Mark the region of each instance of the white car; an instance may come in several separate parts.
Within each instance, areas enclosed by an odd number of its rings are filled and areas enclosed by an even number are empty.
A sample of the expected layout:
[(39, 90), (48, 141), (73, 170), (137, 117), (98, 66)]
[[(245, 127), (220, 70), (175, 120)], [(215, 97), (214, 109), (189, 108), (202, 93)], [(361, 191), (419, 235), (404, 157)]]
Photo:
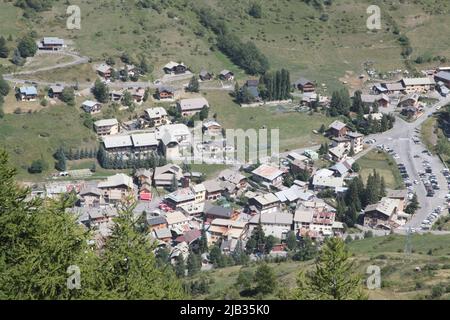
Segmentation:
[(441, 106), (437, 106), (436, 109), (436, 110), (440, 110), (441, 108)]

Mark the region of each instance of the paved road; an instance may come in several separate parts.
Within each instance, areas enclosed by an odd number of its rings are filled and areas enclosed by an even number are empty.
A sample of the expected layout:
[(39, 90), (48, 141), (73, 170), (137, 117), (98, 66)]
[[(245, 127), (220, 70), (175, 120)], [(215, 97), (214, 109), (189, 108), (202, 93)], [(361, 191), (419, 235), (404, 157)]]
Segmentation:
[[(448, 192), (447, 183), (442, 173), (444, 166), (437, 156), (429, 156), (421, 152), (427, 148), (421, 143), (416, 144), (411, 140), (414, 135), (421, 136), (414, 131), (421, 126), (436, 109), (439, 106), (443, 106), (450, 103), (450, 97), (442, 99), (436, 104), (426, 110), (425, 114), (413, 123), (409, 123), (399, 118), (397, 118), (394, 128), (384, 133), (370, 136), (365, 139), (376, 138), (375, 145), (382, 144), (394, 150), (401, 157), (395, 161), (404, 164), (409, 175), (411, 181), (420, 180), (419, 175), (420, 171), (425, 171), (423, 167), (422, 161), (425, 160), (429, 161), (434, 173), (437, 177), (441, 190), (437, 191), (434, 197), (427, 197), (425, 188), (422, 183), (414, 186), (421, 207), (407, 224), (404, 228), (413, 227), (419, 227), (421, 223), (435, 208), (444, 204), (444, 197)], [(366, 152), (374, 148), (373, 144)], [(419, 153), (420, 158), (413, 158)]]

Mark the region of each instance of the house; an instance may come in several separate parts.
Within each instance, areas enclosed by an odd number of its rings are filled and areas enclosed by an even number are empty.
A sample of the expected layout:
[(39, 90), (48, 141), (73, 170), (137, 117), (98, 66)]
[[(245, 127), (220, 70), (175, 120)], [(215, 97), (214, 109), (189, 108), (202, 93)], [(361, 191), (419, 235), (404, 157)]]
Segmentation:
[(110, 119), (106, 119), (100, 120), (94, 122), (94, 128), (97, 134), (97, 135), (101, 136), (112, 135), (118, 134), (120, 130), (118, 120), (114, 118)]
[(165, 243), (169, 243), (172, 239), (172, 235), (171, 231), (167, 228), (160, 228), (162, 229), (157, 229), (153, 230), (153, 236), (157, 239)]
[(419, 103), (419, 98), (420, 98), (419, 94), (415, 93), (411, 93), (401, 98), (398, 104), (399, 109), (400, 108), (413, 107), (417, 107)]
[(116, 203), (124, 200), (129, 197), (131, 198), (135, 198), (135, 193), (136, 187), (133, 182), (133, 179), (125, 174), (121, 173), (109, 177), (104, 181), (100, 182), (97, 187), (101, 190), (106, 203)]
[(318, 102), (318, 98), (319, 100), (320, 98), (317, 93), (313, 92), (307, 92), (302, 94), (301, 103), (302, 106), (306, 106), (310, 108), (313, 107), (313, 103), (314, 103)]
[(109, 93), (110, 100), (114, 102), (117, 102), (122, 100), (124, 92), (124, 90), (111, 90)]
[(363, 150), (364, 145), (363, 143), (364, 135), (358, 132), (354, 132), (350, 131), (349, 133), (348, 131), (346, 136), (350, 139), (351, 143), (351, 148), (352, 148), (354, 153), (357, 154)]
[(153, 171), (149, 169), (137, 169), (134, 175), (135, 179), (136, 178), (139, 188), (139, 199), (141, 200), (150, 201), (152, 197), (152, 183)]
[(193, 201), (197, 204), (202, 203), (206, 200), (206, 189), (204, 185), (202, 184), (196, 184), (198, 185), (193, 185), (191, 188), (195, 195), (195, 201)]
[(113, 136), (105, 136), (102, 138), (103, 142), (103, 145), (106, 151), (111, 154), (126, 154), (130, 153), (133, 147), (133, 143), (130, 136), (128, 135), (120, 136), (117, 135)]
[(331, 160), (335, 162), (337, 162), (345, 160), (347, 157), (349, 150), (346, 146), (342, 144), (338, 144), (338, 145), (329, 149), (328, 155)]
[(213, 74), (204, 69), (202, 69), (199, 74), (199, 77), (201, 81), (208, 81), (213, 79)]
[(388, 93), (388, 89), (386, 88), (384, 84), (378, 83), (377, 83), (373, 85), (371, 89), (373, 93), (378, 95), (382, 94), (386, 94)]
[(82, 189), (81, 190), (79, 194), (80, 200), (80, 206), (85, 207), (91, 208), (95, 208), (100, 207), (100, 206), (105, 204), (104, 201), (101, 190), (99, 189), (95, 186), (87, 186)]
[(400, 81), (405, 88), (406, 93), (425, 93), (433, 89), (435, 84), (433, 80), (427, 77), (423, 77), (425, 78), (404, 78)]
[(130, 91), (130, 93), (134, 103), (140, 104), (143, 102), (145, 94), (145, 89), (141, 87), (137, 87), (139, 88), (132, 88)]
[(175, 191), (169, 194), (164, 197), (164, 201), (167, 205), (173, 209), (177, 209), (194, 204), (195, 200), (195, 193), (188, 187), (184, 188), (182, 188)]
[(221, 197), (223, 192), (224, 192), (224, 189), (219, 182), (220, 181), (214, 180), (207, 180), (202, 183), (204, 186), (206, 190), (206, 199), (209, 200), (216, 200)]
[(217, 121), (213, 120), (205, 120), (202, 125), (202, 129), (203, 133), (205, 133), (211, 136), (215, 136), (223, 134), (222, 133), (222, 127)]
[(190, 218), (184, 215), (182, 212), (178, 211), (171, 211), (173, 212), (168, 212), (166, 215), (166, 219), (169, 230), (175, 227), (180, 227), (184, 226), (188, 224), (190, 220)]
[(384, 94), (374, 95), (361, 95), (361, 99), (363, 103), (363, 104), (371, 106), (376, 103), (378, 104), (378, 106), (385, 108), (389, 107), (390, 103), (390, 99), (387, 95), (383, 93)]
[(327, 133), (329, 136), (338, 137), (345, 136), (349, 130), (346, 124), (340, 121), (336, 120), (332, 123), (331, 123), (327, 131)]
[(183, 235), (179, 236), (175, 239), (175, 243), (179, 243), (184, 242), (191, 246), (194, 242), (201, 238), (202, 234), (202, 231), (197, 229), (193, 229), (193, 230), (186, 231)]
[(334, 172), (334, 176), (339, 177), (343, 177), (345, 178), (352, 170), (352, 166), (355, 162), (353, 158), (347, 158), (346, 160), (339, 162), (328, 169)]
[(222, 244), (225, 241), (244, 239), (247, 229), (247, 222), (227, 219), (216, 218), (210, 222), (210, 227), (208, 228), (208, 232), (210, 236), (209, 239), (209, 243), (213, 244), (219, 242), (217, 241), (222, 240)]
[(58, 51), (64, 48), (65, 47), (64, 42), (64, 40), (56, 37), (44, 37), (39, 43), (38, 48), (39, 50), (54, 51)]
[(263, 164), (256, 169), (252, 171), (253, 176), (251, 177), (256, 181), (262, 183), (270, 187), (271, 186), (272, 186), (276, 188), (282, 187), (281, 186), (283, 182), (283, 176), (284, 172), (277, 168), (273, 166), (265, 164)]
[(231, 208), (232, 207), (227, 207), (217, 206), (207, 202), (204, 207), (204, 213), (206, 221), (209, 222), (217, 218), (224, 219), (237, 220), (239, 217), (239, 211), (237, 211)]
[(36, 87), (32, 86), (27, 86), (29, 87), (20, 87), (18, 91), (18, 95), (20, 100), (23, 101), (36, 101), (38, 93)]
[(220, 180), (228, 182), (234, 185), (235, 185), (238, 190), (242, 190), (246, 189), (248, 184), (247, 182), (247, 178), (243, 175), (239, 173), (239, 171), (232, 170), (230, 169), (226, 169), (220, 173), (218, 177)]
[(230, 81), (234, 80), (234, 73), (228, 70), (222, 70), (219, 75), (219, 79), (221, 80)]
[(174, 99), (175, 93), (175, 89), (172, 87), (166, 86), (162, 86), (158, 88), (157, 87), (156, 94), (157, 99), (161, 100)]
[(297, 175), (301, 173), (307, 172), (311, 176), (315, 173), (315, 169), (313, 165), (312, 165), (307, 162), (303, 161), (299, 159), (298, 159), (291, 161), (291, 162), (289, 166), (290, 171), (294, 174)]
[(156, 134), (153, 132), (149, 132), (151, 133), (133, 134), (131, 135), (131, 139), (133, 144), (133, 148), (132, 150), (135, 154), (144, 154), (149, 152), (154, 151), (158, 148), (159, 142), (156, 137)]
[(62, 94), (64, 87), (65, 86), (56, 85), (54, 86), (50, 86), (48, 93), (49, 97), (52, 98), (60, 98)]
[(448, 71), (440, 71), (434, 76), (435, 82), (441, 82), (448, 88), (450, 88), (450, 72)]
[(315, 84), (311, 81), (305, 78), (300, 77), (297, 81), (294, 82), (294, 88), (303, 92), (304, 93), (314, 92), (315, 90)]
[(88, 100), (87, 100), (83, 102), (81, 108), (87, 113), (93, 114), (98, 113), (101, 111), (102, 105), (99, 103), (94, 101)]
[(401, 190), (388, 190), (387, 193), (386, 197), (390, 199), (400, 200), (399, 201), (398, 210), (401, 211), (403, 211), (404, 210), (408, 195), (408, 191), (405, 189)]
[(303, 162), (307, 162), (308, 161), (308, 157), (299, 154), (295, 152), (290, 152), (286, 157), (291, 163), (295, 161)]
[(113, 70), (113, 68), (108, 65), (104, 63), (102, 64), (100, 64), (96, 69), (96, 73), (97, 71), (98, 75), (107, 80), (111, 78)]
[(292, 230), (293, 220), (293, 215), (289, 213), (279, 212), (269, 212), (262, 214), (258, 214), (252, 217), (249, 222), (249, 233), (251, 233), (256, 226), (260, 223), (266, 236), (272, 235), (276, 238), (283, 240), (286, 239), (286, 234)]
[(164, 72), (167, 74), (175, 74), (175, 75), (187, 73), (185, 72), (188, 70), (186, 66), (182, 63), (179, 63), (171, 61), (163, 67)]
[(308, 208), (301, 206), (296, 211), (293, 219), (295, 232), (302, 237), (307, 235), (312, 238), (319, 238), (331, 236), (341, 233), (344, 229), (342, 223), (335, 221), (336, 216), (335, 212), (331, 211), (324, 207), (314, 208)]
[(400, 200), (383, 197), (378, 203), (367, 206), (364, 211), (364, 226), (374, 228), (391, 229), (391, 220), (395, 219), (395, 215), (399, 212)]
[(248, 204), (250, 208), (251, 212), (261, 213), (278, 212), (280, 208), (281, 203), (279, 199), (275, 194), (271, 193), (266, 193), (266, 194), (255, 196), (249, 199)]
[(178, 182), (180, 181), (180, 180), (183, 176), (182, 170), (178, 165), (174, 164), (167, 164), (161, 167), (156, 167), (155, 170), (153, 178), (153, 182), (155, 187), (159, 188), (163, 187), (166, 188), (171, 186), (174, 179)]
[(146, 118), (147, 119), (153, 123), (153, 126), (158, 127), (167, 123), (168, 121), (168, 117), (166, 109), (162, 107), (153, 107), (155, 108), (150, 108), (145, 110), (145, 114)]
[(183, 150), (188, 150), (191, 145), (192, 137), (189, 129), (186, 125), (182, 124), (170, 124), (168, 125), (164, 125), (157, 128), (157, 137), (161, 142), (161, 150), (162, 152), (168, 160), (175, 160), (180, 159)]
[(209, 104), (207, 100), (205, 98), (201, 97), (202, 98), (197, 98), (183, 99), (178, 102), (177, 103), (177, 107), (182, 116), (191, 116), (201, 111), (205, 106), (209, 109)]
[(275, 196), (279, 199), (281, 203), (287, 203), (285, 204), (295, 203), (299, 201), (307, 201), (311, 200), (314, 196), (314, 194), (310, 192), (306, 192), (300, 187), (296, 185), (292, 185), (291, 187), (275, 193)]
[(164, 216), (147, 216), (146, 221), (146, 222), (148, 229), (149, 232), (160, 229), (164, 229), (168, 227), (167, 220)]
[(241, 89), (242, 90), (247, 90), (247, 91), (253, 99), (253, 101), (255, 101), (257, 102), (262, 100), (260, 94), (258, 86), (259, 84), (259, 80), (255, 79), (256, 80), (247, 80), (245, 84)]
[(344, 185), (344, 178), (342, 177), (335, 177), (333, 171), (325, 169), (324, 169), (317, 171), (313, 178), (312, 184), (314, 188), (315, 191), (319, 191), (327, 189), (331, 189), (335, 191), (337, 190), (335, 189), (342, 188)]
[(403, 83), (401, 82), (397, 82), (393, 83), (388, 83), (384, 84), (384, 88), (385, 87), (387, 91), (386, 93), (389, 94), (395, 94), (404, 93), (405, 91), (405, 87)]

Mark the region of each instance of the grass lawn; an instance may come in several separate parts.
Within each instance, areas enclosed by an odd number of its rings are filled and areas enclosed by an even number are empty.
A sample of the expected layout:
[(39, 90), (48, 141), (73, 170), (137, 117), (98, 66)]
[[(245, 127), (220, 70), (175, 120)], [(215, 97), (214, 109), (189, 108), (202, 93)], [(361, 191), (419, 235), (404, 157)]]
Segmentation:
[(383, 152), (375, 151), (370, 151), (370, 152), (358, 160), (357, 162), (361, 167), (360, 174), (363, 180), (363, 181), (367, 181), (368, 176), (372, 173), (374, 169), (384, 178), (387, 188), (394, 189), (399, 189), (403, 187), (403, 182), (399, 171), (392, 157), (387, 154)]
[(216, 178), (219, 173), (229, 167), (228, 165), (214, 164), (192, 164), (190, 165), (192, 172), (200, 172), (204, 174), (206, 178), (207, 179), (211, 179)]
[[(64, 105), (56, 105), (37, 112), (18, 115), (14, 114), (8, 114), (2, 119), (0, 119), (0, 146), (8, 151), (11, 157), (11, 161), (18, 169), (19, 179), (26, 180), (32, 180), (41, 179), (53, 171), (54, 160), (52, 155), (60, 145), (73, 148), (83, 147), (92, 148), (97, 147), (97, 140), (93, 131), (83, 126), (78, 110)], [(27, 169), (32, 161), (41, 158), (48, 164), (49, 169), (42, 174), (34, 175), (27, 174)]]
[(311, 131), (318, 130), (323, 123), (326, 127), (334, 120), (318, 113), (312, 115), (296, 112), (286, 112), (278, 111), (276, 107), (268, 107), (242, 108), (234, 102), (227, 92), (204, 92), (205, 97), (209, 102), (211, 107), (210, 114), (217, 114), (217, 119), (225, 129), (255, 129), (257, 130), (266, 127), (270, 136), (270, 129), (279, 129), (280, 145), (280, 152), (290, 149), (313, 146), (324, 142), (325, 138), (321, 135), (316, 135)]
[(17, 75), (17, 78), (28, 80), (33, 80), (56, 83), (60, 82), (73, 83), (79, 82), (80, 83), (90, 83), (95, 81), (97, 77), (92, 65), (88, 63), (89, 64), (84, 64), (73, 66), (66, 68), (60, 68), (49, 71), (42, 71), (27, 75)]
[(437, 120), (435, 117), (431, 117), (425, 121), (422, 125), (421, 130), (421, 135), (422, 141), (426, 146), (429, 151), (434, 153), (435, 152), (435, 148), (437, 141), (437, 137), (435, 133)]

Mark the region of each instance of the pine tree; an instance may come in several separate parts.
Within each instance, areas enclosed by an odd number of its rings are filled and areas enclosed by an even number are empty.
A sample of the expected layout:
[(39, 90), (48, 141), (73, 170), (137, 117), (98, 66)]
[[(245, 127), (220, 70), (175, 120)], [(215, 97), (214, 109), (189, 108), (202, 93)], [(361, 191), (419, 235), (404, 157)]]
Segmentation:
[(256, 286), (255, 290), (259, 293), (266, 295), (271, 293), (275, 290), (277, 282), (276, 283), (276, 278), (275, 274), (273, 270), (270, 266), (265, 263), (263, 263), (258, 266), (253, 279), (256, 285)]
[(189, 92), (199, 92), (200, 85), (197, 77), (195, 76), (193, 76), (190, 81), (186, 89)]
[(2, 35), (0, 38), (0, 58), (7, 58), (9, 54), (9, 48), (7, 47), (5, 38)]
[(145, 234), (138, 232), (138, 225), (133, 213), (134, 205), (129, 198), (120, 206), (119, 215), (115, 220), (111, 235), (107, 240), (101, 256), (101, 275), (98, 280), (100, 289), (102, 288), (105, 296), (109, 298), (132, 299), (180, 299), (185, 296), (182, 287), (181, 283), (170, 268), (158, 268), (155, 256), (153, 252), (155, 248), (148, 240)]
[(299, 300), (353, 300), (366, 299), (367, 297), (363, 294), (361, 285), (362, 279), (356, 272), (356, 268), (354, 264), (350, 259), (350, 254), (346, 248), (343, 240), (339, 238), (328, 238), (325, 242), (315, 263), (315, 270), (307, 274), (300, 272), (297, 278), (297, 287), (293, 290), (291, 298)]
[(189, 276), (192, 276), (196, 274), (200, 271), (201, 267), (201, 257), (197, 254), (193, 253), (195, 252), (190, 251), (187, 261), (187, 265), (188, 273)]

